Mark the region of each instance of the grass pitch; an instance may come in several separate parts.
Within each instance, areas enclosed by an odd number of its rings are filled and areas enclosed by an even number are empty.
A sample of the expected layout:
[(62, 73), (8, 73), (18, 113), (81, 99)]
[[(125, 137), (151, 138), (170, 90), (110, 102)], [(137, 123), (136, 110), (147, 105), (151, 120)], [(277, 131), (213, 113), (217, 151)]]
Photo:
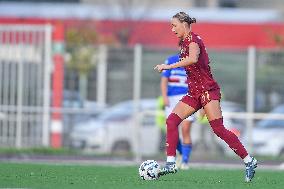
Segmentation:
[(131, 166), (125, 167), (83, 165), (61, 165), (39, 164), (2, 163), (0, 163), (0, 188), (23, 188), (52, 189), (86, 189), (90, 188), (97, 189), (148, 189), (152, 188), (159, 189), (173, 189), (178, 188), (203, 189), (230, 189), (234, 188), (239, 189), (246, 188), (269, 189), (283, 188), (284, 184), (284, 171), (275, 171), (257, 170), (255, 177), (251, 183), (244, 183), (244, 170), (229, 170), (195, 169), (191, 169), (187, 171), (180, 171), (174, 175), (169, 175), (162, 177), (158, 180), (154, 181), (144, 181), (139, 178), (138, 173), (138, 167)]

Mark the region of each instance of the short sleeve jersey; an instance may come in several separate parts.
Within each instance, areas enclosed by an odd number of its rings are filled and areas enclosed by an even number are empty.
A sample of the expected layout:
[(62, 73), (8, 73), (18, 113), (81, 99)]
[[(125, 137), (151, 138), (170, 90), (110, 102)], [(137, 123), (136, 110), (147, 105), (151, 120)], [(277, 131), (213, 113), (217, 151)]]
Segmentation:
[(190, 90), (190, 94), (194, 96), (198, 96), (202, 94), (203, 92), (212, 90), (216, 89), (220, 89), (217, 83), (213, 78), (209, 64), (209, 58), (205, 47), (200, 37), (192, 32), (182, 41), (181, 45), (180, 58), (183, 59), (189, 56), (189, 44), (193, 42), (197, 43), (200, 49), (200, 52), (199, 57), (197, 62), (191, 65), (185, 67), (186, 72), (189, 77), (190, 74), (190, 78), (188, 80), (188, 85)]
[[(178, 68), (175, 68), (167, 70), (163, 70), (161, 76), (164, 77), (168, 78), (168, 87), (167, 94), (168, 96), (183, 95), (187, 93), (188, 91), (187, 79), (187, 75), (184, 68), (182, 67)], [(169, 57), (165, 60), (165, 64), (169, 64), (168, 65), (175, 63), (179, 61), (179, 55), (177, 54)]]

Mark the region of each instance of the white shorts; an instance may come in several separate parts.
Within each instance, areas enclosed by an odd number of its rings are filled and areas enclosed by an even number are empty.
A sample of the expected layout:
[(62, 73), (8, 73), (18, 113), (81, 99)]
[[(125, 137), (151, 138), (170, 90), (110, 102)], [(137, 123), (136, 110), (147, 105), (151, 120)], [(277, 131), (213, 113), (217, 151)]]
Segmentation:
[[(165, 107), (165, 111), (167, 118), (172, 112), (172, 111), (176, 105), (182, 98), (185, 95), (174, 95), (176, 96), (171, 96), (167, 97), (169, 98), (169, 106), (167, 106)], [(185, 119), (186, 120), (191, 121), (191, 122), (195, 121), (195, 117), (194, 114)]]

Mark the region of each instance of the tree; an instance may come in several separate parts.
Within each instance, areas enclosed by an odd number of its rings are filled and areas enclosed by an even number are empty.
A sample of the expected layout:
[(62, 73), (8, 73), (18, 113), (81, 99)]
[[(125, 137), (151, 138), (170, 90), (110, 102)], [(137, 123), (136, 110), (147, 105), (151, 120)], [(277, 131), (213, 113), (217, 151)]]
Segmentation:
[(96, 52), (94, 46), (98, 41), (98, 36), (95, 30), (94, 26), (83, 22), (81, 25), (67, 29), (66, 34), (66, 47), (67, 55), (66, 62), (68, 69), (72, 69), (77, 71), (79, 75), (79, 91), (84, 101), (87, 97), (88, 75), (92, 69), (96, 66)]

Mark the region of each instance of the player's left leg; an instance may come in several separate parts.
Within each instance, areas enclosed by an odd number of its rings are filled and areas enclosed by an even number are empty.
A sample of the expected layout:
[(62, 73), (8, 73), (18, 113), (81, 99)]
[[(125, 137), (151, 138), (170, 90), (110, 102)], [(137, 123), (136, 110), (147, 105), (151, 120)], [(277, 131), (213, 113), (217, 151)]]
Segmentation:
[(219, 100), (211, 99), (209, 94), (208, 97), (209, 97), (208, 101), (204, 107), (205, 112), (210, 124), (213, 131), (216, 135), (226, 142), (229, 146), (237, 155), (243, 159), (246, 167), (245, 176), (245, 181), (248, 182), (253, 178), (255, 173), (255, 169), (257, 166), (257, 160), (249, 155), (247, 151), (242, 144), (236, 135), (224, 127), (223, 122), (222, 113)]

